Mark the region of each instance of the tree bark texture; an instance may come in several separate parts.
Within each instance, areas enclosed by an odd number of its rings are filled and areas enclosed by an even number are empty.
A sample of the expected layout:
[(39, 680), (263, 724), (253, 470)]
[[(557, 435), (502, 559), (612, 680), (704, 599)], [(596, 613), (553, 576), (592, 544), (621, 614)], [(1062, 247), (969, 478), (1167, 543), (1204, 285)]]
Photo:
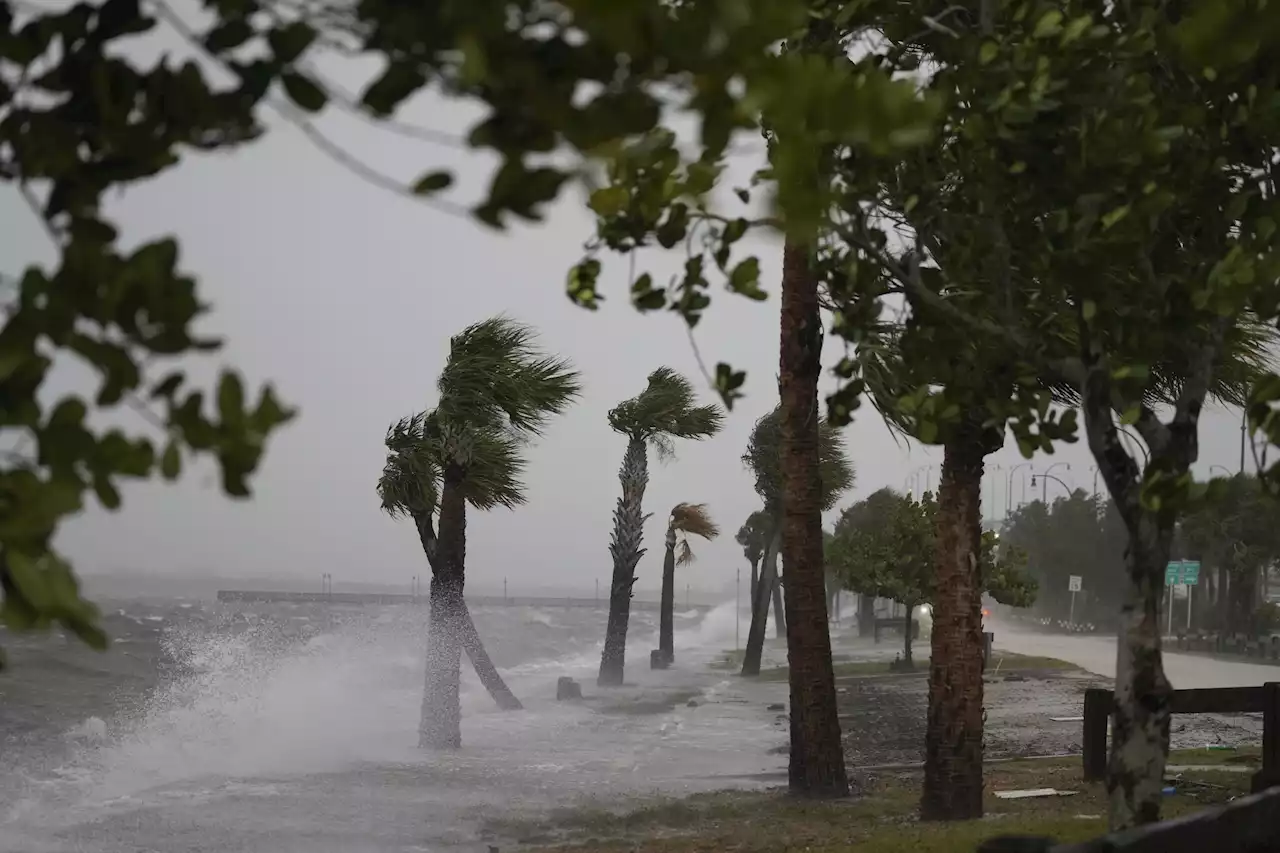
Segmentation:
[(754, 600), (755, 590), (758, 584), (759, 574), (759, 561), (751, 561), (750, 588), (752, 600)]
[(781, 301), (779, 393), (781, 414), (781, 467), (783, 478), (782, 566), (786, 584), (785, 607), (790, 689), (790, 737), (789, 787), (792, 793), (813, 797), (841, 797), (849, 795), (838, 716), (825, 590), (822, 518), (822, 486), (819, 470), (819, 433), (818, 392), (823, 336), (819, 307), (817, 279), (810, 266), (809, 248), (789, 240), (784, 248)]
[(615, 525), (610, 545), (613, 567), (609, 612), (604, 646), (598, 680), (598, 686), (618, 686), (624, 682), (626, 644), (633, 587), (636, 581), (635, 570), (644, 551), (640, 546), (646, 517), (643, 512), (643, 499), (648, 479), (646, 445), (641, 438), (631, 437), (629, 441), (619, 475), (621, 491), (614, 514)]
[(465, 500), (459, 487), (463, 475), (456, 465), (446, 468), (440, 502), (439, 536), (436, 548), (437, 554), (430, 590), (427, 666), (419, 732), (420, 747), (436, 749), (455, 749), (461, 746), (460, 675), (461, 623), (465, 608), (464, 591), (465, 541)]
[(980, 492), (985, 460), (979, 422), (971, 421), (957, 428), (957, 434), (944, 445), (944, 457), (937, 509), (937, 544), (926, 741), (926, 757), (921, 814), (923, 820), (968, 820), (983, 817), (983, 714), (981, 581), (980, 574), (981, 524)]
[(913, 657), (913, 623), (912, 614), (914, 607), (913, 603), (906, 603), (907, 615), (904, 631), (904, 662), (908, 668), (912, 668), (914, 664)]
[(762, 558), (758, 583), (752, 588), (752, 612), (741, 672), (741, 676), (755, 676), (760, 674), (763, 645), (765, 640), (771, 591), (777, 580), (778, 553), (780, 545), (780, 538), (778, 532), (771, 532)]
[(676, 532), (673, 526), (669, 524), (665, 542), (665, 548), (660, 606), (660, 626), (659, 649), (665, 662), (669, 664), (674, 663), (673, 617)]
[(1121, 606), (1111, 743), (1107, 779), (1111, 828), (1117, 830), (1159, 821), (1165, 765), (1169, 746), (1170, 728), (1169, 700), (1172, 689), (1163, 670), (1161, 640), (1164, 623), (1162, 612), (1165, 596), (1164, 574), (1170, 550), (1168, 531), (1159, 530), (1151, 514), (1141, 512), (1136, 530), (1131, 533), (1125, 556), (1127, 581)]

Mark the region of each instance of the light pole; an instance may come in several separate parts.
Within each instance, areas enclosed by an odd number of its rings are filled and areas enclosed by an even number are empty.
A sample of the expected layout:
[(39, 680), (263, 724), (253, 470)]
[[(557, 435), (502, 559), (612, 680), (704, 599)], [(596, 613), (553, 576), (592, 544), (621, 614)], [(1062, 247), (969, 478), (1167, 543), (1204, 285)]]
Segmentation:
[[(1066, 470), (1070, 470), (1070, 464), (1065, 462), (1058, 462), (1049, 466), (1041, 476), (1048, 476), (1057, 466), (1063, 466)], [(1047, 483), (1042, 482), (1042, 502), (1047, 503)], [(1063, 485), (1070, 496), (1071, 490), (1063, 481), (1055, 477), (1056, 481)], [(1034, 490), (1035, 484), (1035, 475), (1033, 474), (1031, 486)]]
[(1006, 516), (1012, 511), (1012, 483), (1014, 475), (1019, 469), (1034, 464), (1028, 461), (1016, 465), (1011, 468), (1008, 476), (1006, 500)]
[(1214, 464), (1209, 466), (1211, 475), (1215, 468), (1223, 470), (1225, 472), (1225, 476), (1228, 478), (1232, 477), (1231, 472), (1224, 465)]
[[(991, 484), (990, 488), (991, 496), (990, 502), (992, 507), (991, 511), (993, 519), (995, 511), (998, 509), (997, 492), (997, 479), (996, 472), (1004, 470), (1001, 465), (997, 464), (990, 467), (990, 474)], [(982, 502), (980, 500), (980, 511)]]
[(1047, 508), (1047, 480), (1052, 479), (1064, 488), (1069, 496), (1071, 492), (1070, 487), (1062, 480), (1046, 472), (1047, 473), (1035, 474), (1032, 476), (1031, 483), (1032, 488), (1035, 489), (1037, 476), (1042, 478), (1042, 501)]
[(1119, 432), (1128, 439), (1130, 443), (1140, 451), (1144, 460), (1144, 468), (1149, 466), (1150, 460), (1149, 453), (1143, 442), (1139, 438), (1123, 427), (1118, 427)]

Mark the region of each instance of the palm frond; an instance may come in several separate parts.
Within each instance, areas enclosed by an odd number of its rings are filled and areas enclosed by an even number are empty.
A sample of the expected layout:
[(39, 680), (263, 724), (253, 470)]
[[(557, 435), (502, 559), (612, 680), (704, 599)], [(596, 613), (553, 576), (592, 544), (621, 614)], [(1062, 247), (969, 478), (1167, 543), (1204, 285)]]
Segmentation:
[(720, 532), (719, 528), (711, 518), (706, 504), (692, 504), (683, 502), (676, 505), (671, 512), (670, 524), (676, 531), (685, 535), (696, 535), (708, 540), (716, 538)]
[(687, 539), (682, 539), (678, 546), (676, 557), (676, 566), (681, 567), (689, 565), (695, 561), (695, 556)]
[(504, 316), (497, 316), (468, 327), (450, 340), (450, 355), (437, 383), (441, 417), (452, 422), (464, 422), (483, 428), (505, 427), (517, 434), (532, 436), (541, 434), (552, 417), (563, 412), (582, 392), (580, 376), (568, 360), (546, 355), (537, 345), (537, 333), (533, 328)]
[(433, 515), (438, 501), (442, 468), (438, 445), (425, 438), (421, 432), (426, 417), (425, 413), (398, 421), (388, 429), (386, 440), (388, 454), (377, 488), (382, 510), (394, 518)]
[(756, 510), (750, 514), (735, 536), (735, 540), (743, 549), (744, 556), (751, 562), (757, 562), (763, 554), (773, 523), (770, 515), (765, 510)]
[(511, 509), (528, 501), (523, 477), (528, 465), (521, 452), (523, 442), (502, 429), (478, 430), (472, 434), (472, 462), (467, 466), (461, 485), (463, 496), (473, 508), (483, 511), (503, 507)]
[(657, 435), (673, 438), (702, 439), (716, 435), (723, 426), (724, 414), (717, 405), (696, 406), (696, 389), (689, 380), (671, 368), (661, 367), (651, 373), (645, 390), (640, 394), (621, 403), (609, 412), (609, 424), (615, 431), (650, 441)]
[[(781, 506), (783, 485), (781, 453), (781, 408), (776, 408), (757, 421), (749, 438), (747, 449), (742, 458), (744, 465), (754, 474), (756, 490), (771, 512)], [(845, 450), (840, 430), (825, 418), (819, 423), (819, 470), (822, 487), (821, 497), (824, 511), (833, 507), (843, 493), (852, 487), (855, 479), (855, 469)]]

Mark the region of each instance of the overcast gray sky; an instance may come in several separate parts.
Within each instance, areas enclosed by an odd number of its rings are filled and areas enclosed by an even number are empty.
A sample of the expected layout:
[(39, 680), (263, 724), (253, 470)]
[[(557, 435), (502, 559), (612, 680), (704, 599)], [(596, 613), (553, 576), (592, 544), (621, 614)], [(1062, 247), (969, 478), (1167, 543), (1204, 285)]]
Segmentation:
[[(697, 379), (697, 364), (682, 323), (672, 315), (641, 315), (626, 303), (626, 262), (606, 262), (606, 305), (595, 314), (575, 307), (564, 296), (564, 277), (592, 229), (576, 194), (559, 205), (551, 221), (499, 234), (371, 186), (334, 165), (295, 130), (278, 124), (266, 138), (232, 155), (190, 159), (158, 180), (133, 188), (112, 205), (130, 242), (174, 233), (213, 310), (203, 328), (227, 337), (227, 346), (210, 367), (235, 364), (252, 384), (270, 379), (302, 415), (273, 441), (249, 502), (224, 499), (211, 472), (191, 469), (178, 485), (146, 484), (125, 489), (125, 509), (109, 514), (95, 507), (67, 525), (60, 543), (84, 572), (139, 572), (287, 577), (312, 587), (324, 571), (343, 581), (404, 582), (426, 568), (412, 525), (382, 516), (373, 490), (384, 458), (383, 435), (389, 422), (434, 404), (434, 384), (453, 332), (500, 312), (538, 327), (547, 349), (573, 359), (585, 376), (585, 395), (530, 452), (529, 505), (512, 512), (473, 513), (469, 519), (468, 577), (473, 588), (496, 588), (507, 576), (513, 592), (544, 584), (589, 591), (611, 571), (607, 548), (625, 440), (607, 428), (606, 410), (642, 389), (648, 372), (665, 363)], [(729, 415), (724, 433), (708, 442), (683, 444), (674, 463), (652, 463), (640, 588), (653, 588), (660, 577), (662, 531), (669, 508), (679, 501), (707, 502), (724, 532), (719, 542), (701, 546), (688, 576), (695, 587), (728, 584), (743, 561), (732, 534), (759, 502), (739, 459), (754, 421), (776, 403), (777, 299), (761, 304), (719, 292), (696, 337), (709, 365), (723, 359), (749, 372), (747, 398)], [(430, 167), (458, 166), (464, 195), (486, 179), (492, 162), (369, 129), (341, 116), (322, 121), (326, 133), (384, 172), (409, 182)], [(857, 486), (841, 506), (886, 485), (901, 489), (913, 469), (932, 464), (931, 482), (936, 489), (939, 451), (898, 445), (869, 406), (844, 433), (857, 473)], [(0, 239), (10, 269), (51, 258), (44, 236), (14, 193), (4, 195)], [(1213, 410), (1203, 422), (1200, 471), (1239, 465), (1239, 414)], [(1063, 461), (1052, 473), (1074, 487), (1093, 488), (1092, 461), (1082, 444), (1034, 461), (1035, 470)], [(993, 457), (984, 495), (988, 518), (1004, 514), (1009, 468), (1023, 461), (1013, 445)], [(405, 115), (420, 124), (459, 131), (472, 113), (454, 105), (424, 99)], [(767, 283), (775, 289), (781, 264), (777, 245), (757, 244)], [(681, 259), (642, 255), (642, 268), (665, 270)], [(1021, 498), (1026, 466), (1014, 476), (1013, 500)], [(828, 362), (834, 364), (839, 344), (831, 341)], [(1049, 496), (1063, 493), (1051, 480)]]

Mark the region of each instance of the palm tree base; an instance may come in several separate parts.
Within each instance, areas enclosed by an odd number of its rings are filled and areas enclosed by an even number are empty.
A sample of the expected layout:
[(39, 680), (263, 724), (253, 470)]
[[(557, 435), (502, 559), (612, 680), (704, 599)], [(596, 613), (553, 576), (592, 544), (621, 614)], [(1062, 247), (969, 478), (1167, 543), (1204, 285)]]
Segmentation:
[(674, 653), (666, 653), (660, 649), (653, 649), (650, 654), (650, 666), (651, 670), (666, 670), (674, 661)]

